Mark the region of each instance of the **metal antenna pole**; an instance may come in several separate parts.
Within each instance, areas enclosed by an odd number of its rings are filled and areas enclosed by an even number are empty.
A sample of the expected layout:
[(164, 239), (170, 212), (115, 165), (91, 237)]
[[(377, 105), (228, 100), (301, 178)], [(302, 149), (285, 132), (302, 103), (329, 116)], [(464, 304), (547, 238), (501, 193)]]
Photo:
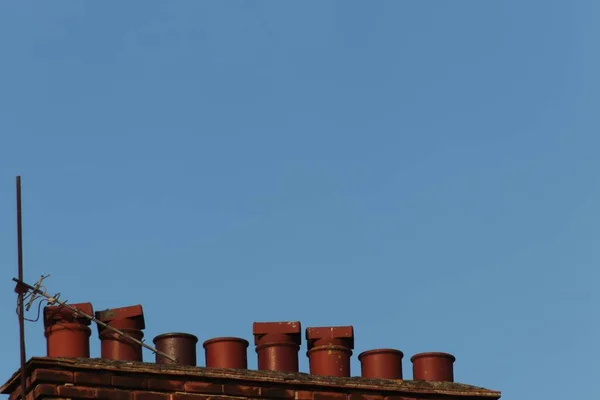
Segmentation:
[(120, 330), (101, 321), (93, 316), (86, 313), (58, 299), (57, 295), (51, 296), (37, 287), (32, 286), (19, 279), (13, 278), (13, 281), (17, 282), (17, 290), (24, 292), (30, 291), (34, 294), (40, 295), (46, 298), (49, 304), (54, 304), (56, 303), (66, 308), (76, 314), (84, 317), (94, 322), (102, 327), (110, 330), (125, 338), (134, 342), (151, 351), (156, 354), (161, 355), (177, 364), (178, 360), (165, 353), (158, 350), (135, 338)]
[[(19, 291), (18, 298), (20, 341), (20, 357), (21, 397), (22, 400), (26, 399), (26, 373), (25, 369), (26, 361), (25, 335), (24, 312), (24, 293)], [(18, 254), (18, 274), (19, 280), (23, 281), (23, 262), (22, 239), (21, 188), (21, 177), (17, 175), (16, 180), (17, 219), (17, 232)]]

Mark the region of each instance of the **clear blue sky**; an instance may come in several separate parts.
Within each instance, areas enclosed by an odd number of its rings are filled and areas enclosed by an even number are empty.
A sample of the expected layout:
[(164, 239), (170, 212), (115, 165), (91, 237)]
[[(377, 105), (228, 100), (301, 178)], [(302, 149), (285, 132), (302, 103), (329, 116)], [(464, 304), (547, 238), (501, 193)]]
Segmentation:
[[(51, 272), (48, 288), (72, 302), (91, 301), (97, 309), (143, 303), (147, 322), (146, 339), (171, 330), (195, 333), (202, 341), (217, 336), (235, 335), (251, 340), (252, 321), (301, 320), (303, 327), (354, 324), (357, 339), (352, 374), (359, 375), (358, 352), (379, 347), (395, 347), (405, 352), (405, 377), (412, 378), (410, 356), (421, 351), (447, 351), (456, 355), (455, 373), (457, 381), (502, 390), (506, 399), (590, 398), (598, 394), (600, 223), (600, 102), (599, 1), (341, 1), (300, 2), (216, 1), (42, 2), (0, 1), (0, 183), (0, 261), (3, 266), (0, 289), (3, 318), (1, 380), (7, 379), (18, 367), (18, 334), (12, 278), (16, 273), (14, 176), (23, 175), (26, 280)], [(45, 343), (41, 323), (27, 325), (28, 356), (45, 355)], [(98, 333), (93, 329), (92, 354), (99, 357)], [(249, 347), (249, 366), (256, 368), (255, 352)], [(301, 370), (309, 369), (302, 345)]]

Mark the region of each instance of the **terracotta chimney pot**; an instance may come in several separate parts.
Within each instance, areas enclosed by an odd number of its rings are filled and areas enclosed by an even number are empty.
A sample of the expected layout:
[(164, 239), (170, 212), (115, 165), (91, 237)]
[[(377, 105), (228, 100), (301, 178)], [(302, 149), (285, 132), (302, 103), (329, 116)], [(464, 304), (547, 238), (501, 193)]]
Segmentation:
[(387, 379), (402, 379), (402, 364), (403, 354), (401, 351), (393, 349), (376, 349), (363, 352), (357, 357), (361, 363), (361, 376), (366, 378)]
[(291, 321), (287, 322), (255, 322), (253, 325), (253, 331), (258, 359), (258, 369), (285, 372), (298, 372), (299, 368), (298, 357), (298, 353), (301, 342), (301, 323), (298, 321)]
[[(95, 315), (97, 319), (115, 328), (120, 330), (134, 338), (141, 341), (144, 335), (142, 331), (145, 327), (142, 305), (136, 305), (132, 306), (98, 311)], [(143, 361), (142, 346), (104, 327), (98, 326), (99, 336), (101, 343), (101, 357), (108, 359), (128, 361)]]
[[(90, 320), (75, 313), (63, 306), (59, 305), (57, 306), (46, 306), (44, 309), (44, 331), (46, 339), (48, 357), (58, 357), (89, 358), (90, 354), (89, 338), (91, 334), (90, 324)], [(68, 305), (84, 312), (89, 315), (93, 315), (93, 308), (91, 303), (77, 303)]]
[(413, 365), (413, 380), (432, 381), (454, 382), (453, 365), (456, 359), (452, 354), (437, 352), (429, 352), (427, 353), (419, 353), (410, 358)]
[(247, 369), (247, 349), (249, 345), (248, 341), (244, 339), (235, 337), (218, 337), (206, 341), (202, 344), (205, 350), (205, 357), (206, 367), (212, 368)]
[(342, 327), (310, 327), (306, 329), (306, 336), (308, 351), (310, 373), (314, 375), (350, 377), (350, 360), (354, 346), (354, 332), (352, 326), (344, 326)]

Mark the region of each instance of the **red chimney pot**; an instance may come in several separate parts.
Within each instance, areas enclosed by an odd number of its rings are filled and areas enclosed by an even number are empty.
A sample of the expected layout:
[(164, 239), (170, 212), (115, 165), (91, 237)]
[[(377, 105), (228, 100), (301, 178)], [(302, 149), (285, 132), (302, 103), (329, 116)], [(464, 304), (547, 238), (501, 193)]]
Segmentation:
[[(136, 339), (141, 341), (144, 335), (142, 331), (145, 327), (142, 305), (135, 305), (133, 306), (111, 309), (96, 312), (96, 318), (112, 327), (120, 330)], [(98, 326), (99, 336), (101, 343), (101, 357), (108, 359), (128, 361), (143, 361), (142, 346), (104, 327)]]
[(429, 352), (427, 353), (420, 353), (411, 357), (411, 361), (413, 364), (413, 380), (432, 381), (439, 381), (454, 382), (453, 365), (456, 359), (452, 354), (437, 352)]
[(402, 379), (402, 364), (403, 354), (401, 351), (393, 349), (376, 349), (363, 352), (357, 357), (361, 363), (361, 376), (366, 378), (387, 379)]
[[(46, 306), (44, 309), (44, 332), (46, 339), (48, 357), (74, 357), (89, 358), (90, 354), (89, 338), (91, 334), (90, 324), (90, 320), (77, 314), (62, 305), (57, 306)], [(93, 308), (91, 303), (68, 304), (69, 305), (84, 312), (89, 315), (93, 315)]]
[(310, 373), (314, 375), (350, 377), (350, 359), (354, 345), (354, 332), (352, 326), (344, 326), (342, 327), (310, 327), (306, 329), (306, 336), (308, 351)]
[[(193, 366), (197, 366), (196, 347), (198, 339), (195, 335), (184, 333), (166, 333), (157, 336), (153, 339), (156, 349), (178, 360), (177, 365)], [(159, 354), (156, 354), (156, 364), (173, 364), (173, 361)]]
[(247, 369), (247, 349), (249, 345), (248, 341), (244, 339), (235, 337), (218, 337), (206, 341), (202, 344), (205, 350), (205, 359), (206, 367), (211, 368)]
[(298, 321), (291, 321), (287, 322), (255, 322), (253, 325), (253, 331), (258, 359), (258, 369), (285, 372), (298, 372), (299, 368), (298, 359), (298, 353), (301, 342), (301, 323)]

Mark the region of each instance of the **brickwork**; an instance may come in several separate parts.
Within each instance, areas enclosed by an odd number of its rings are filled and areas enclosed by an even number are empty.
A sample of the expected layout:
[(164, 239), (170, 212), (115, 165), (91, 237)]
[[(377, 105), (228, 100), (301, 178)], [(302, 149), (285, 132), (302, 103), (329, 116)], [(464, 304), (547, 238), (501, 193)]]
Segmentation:
[[(285, 400), (406, 400), (499, 399), (501, 393), (473, 386), (447, 382), (426, 382), (356, 378), (319, 377), (300, 373), (287, 373), (245, 370), (230, 370), (195, 367), (168, 366), (146, 363), (118, 362), (99, 359), (68, 359), (34, 358), (27, 363), (28, 381), (28, 394), (26, 400), (59, 399), (153, 400), (247, 400), (262, 399)], [(20, 396), (18, 371), (0, 390), (14, 400)]]

